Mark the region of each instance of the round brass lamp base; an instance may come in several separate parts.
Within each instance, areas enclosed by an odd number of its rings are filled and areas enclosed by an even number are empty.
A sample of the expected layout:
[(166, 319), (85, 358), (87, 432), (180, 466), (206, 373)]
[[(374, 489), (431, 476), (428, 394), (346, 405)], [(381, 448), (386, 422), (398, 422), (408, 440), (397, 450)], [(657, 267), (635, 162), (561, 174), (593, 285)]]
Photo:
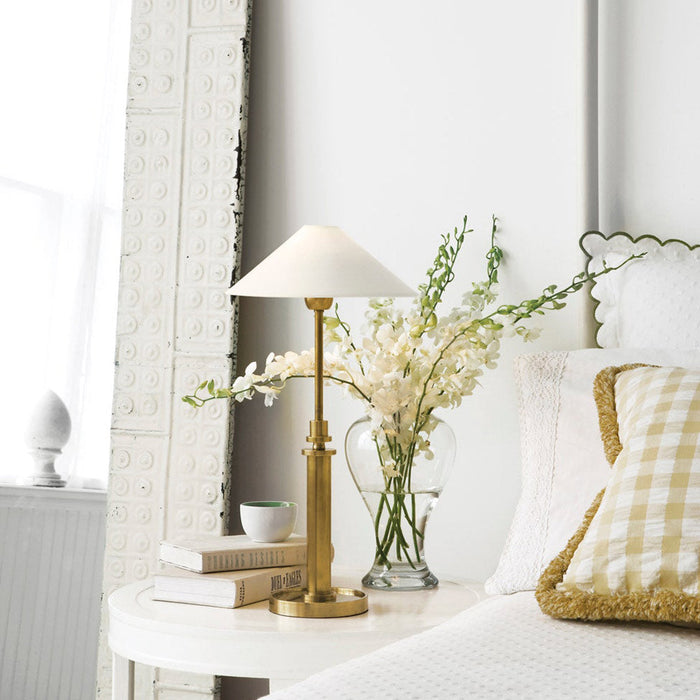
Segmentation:
[(300, 588), (274, 592), (270, 600), (270, 611), (276, 614), (293, 617), (316, 618), (331, 618), (358, 615), (368, 611), (368, 600), (365, 592), (350, 588), (332, 587), (331, 591), (334, 595), (335, 600), (309, 600), (308, 590)]

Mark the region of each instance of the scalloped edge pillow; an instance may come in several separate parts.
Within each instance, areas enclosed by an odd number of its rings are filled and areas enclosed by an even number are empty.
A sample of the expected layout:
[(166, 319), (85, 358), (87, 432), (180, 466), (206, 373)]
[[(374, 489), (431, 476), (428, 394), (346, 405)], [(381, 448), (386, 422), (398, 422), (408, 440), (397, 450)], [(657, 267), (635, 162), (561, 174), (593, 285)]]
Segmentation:
[(635, 238), (624, 232), (618, 232), (607, 236), (595, 230), (582, 235), (580, 246), (588, 258), (586, 269), (590, 272), (599, 272), (605, 263), (611, 266), (619, 264), (631, 255), (645, 253), (643, 258), (632, 261), (616, 272), (598, 278), (592, 286), (591, 295), (596, 303), (594, 315), (599, 326), (596, 338), (599, 346), (605, 348), (621, 347), (638, 348), (658, 347), (661, 340), (667, 349), (676, 349), (700, 347), (700, 244), (693, 245), (674, 239), (662, 241), (655, 237), (647, 235)]
[(553, 617), (593, 620), (609, 619), (683, 623), (700, 623), (700, 370), (630, 364), (603, 369), (596, 377), (594, 389), (602, 440), (613, 469), (607, 487), (596, 497), (583, 522), (564, 550), (553, 560), (542, 575), (535, 595), (542, 610)]

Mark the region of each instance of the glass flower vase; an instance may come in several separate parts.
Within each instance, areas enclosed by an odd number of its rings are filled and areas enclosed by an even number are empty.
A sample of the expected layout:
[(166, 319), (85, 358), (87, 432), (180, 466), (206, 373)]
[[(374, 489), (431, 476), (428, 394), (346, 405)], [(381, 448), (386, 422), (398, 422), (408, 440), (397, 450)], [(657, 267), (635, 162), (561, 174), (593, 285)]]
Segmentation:
[(429, 569), (424, 556), (424, 541), (427, 522), (440, 496), (454, 461), (456, 440), (452, 429), (442, 420), (432, 417), (429, 432), (413, 440), (410, 436), (400, 436), (395, 433), (377, 435), (371, 430), (369, 417), (355, 422), (348, 431), (345, 442), (345, 453), (351, 474), (372, 518), (375, 543), (374, 565), (361, 581), (369, 588), (396, 591), (434, 588), (439, 580)]

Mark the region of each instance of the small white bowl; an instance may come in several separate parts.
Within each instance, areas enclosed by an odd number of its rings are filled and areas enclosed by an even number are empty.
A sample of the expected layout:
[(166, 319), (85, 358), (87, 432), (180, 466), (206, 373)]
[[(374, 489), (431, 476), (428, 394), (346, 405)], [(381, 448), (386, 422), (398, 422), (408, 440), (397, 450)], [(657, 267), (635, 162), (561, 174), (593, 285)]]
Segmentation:
[(280, 501), (260, 501), (256, 502), (247, 502), (240, 504), (240, 513), (243, 529), (250, 538), (258, 542), (280, 542), (287, 539), (293, 531), (297, 516), (297, 507), (296, 503)]

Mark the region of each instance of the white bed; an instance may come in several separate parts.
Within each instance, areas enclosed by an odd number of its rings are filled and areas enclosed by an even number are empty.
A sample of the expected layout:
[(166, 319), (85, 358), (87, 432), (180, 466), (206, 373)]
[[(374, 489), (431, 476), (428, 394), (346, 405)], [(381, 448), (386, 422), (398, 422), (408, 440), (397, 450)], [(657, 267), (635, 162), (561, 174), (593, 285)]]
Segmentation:
[(552, 619), (541, 612), (532, 592), (521, 592), (512, 595), (491, 597), (436, 628), (385, 647), (380, 650), (315, 675), (300, 683), (268, 696), (277, 700), (331, 700), (436, 698), (440, 699), (473, 698), (497, 699), (516, 698), (603, 698), (628, 699), (695, 698), (700, 697), (700, 631), (648, 623), (585, 623)]
[(592, 233), (581, 239), (591, 270), (599, 270), (604, 258), (614, 265), (632, 253), (646, 252), (646, 257), (625, 267), (615, 276), (603, 276), (593, 290), (600, 349), (530, 355), (516, 361), (516, 382), (519, 391), (522, 459), (522, 493), (498, 568), (485, 587), (494, 595), (440, 626), (318, 674), (294, 686), (268, 696), (277, 700), (455, 698), (649, 698), (700, 698), (700, 630), (665, 624), (638, 622), (588, 622), (553, 619), (542, 613), (532, 592), (543, 569), (574, 533), (594, 495), (606, 485), (610, 469), (604, 457), (591, 389), (593, 378), (603, 367), (633, 362), (700, 368), (700, 248), (674, 241), (664, 244), (648, 236), (635, 240), (623, 233), (607, 237)]

